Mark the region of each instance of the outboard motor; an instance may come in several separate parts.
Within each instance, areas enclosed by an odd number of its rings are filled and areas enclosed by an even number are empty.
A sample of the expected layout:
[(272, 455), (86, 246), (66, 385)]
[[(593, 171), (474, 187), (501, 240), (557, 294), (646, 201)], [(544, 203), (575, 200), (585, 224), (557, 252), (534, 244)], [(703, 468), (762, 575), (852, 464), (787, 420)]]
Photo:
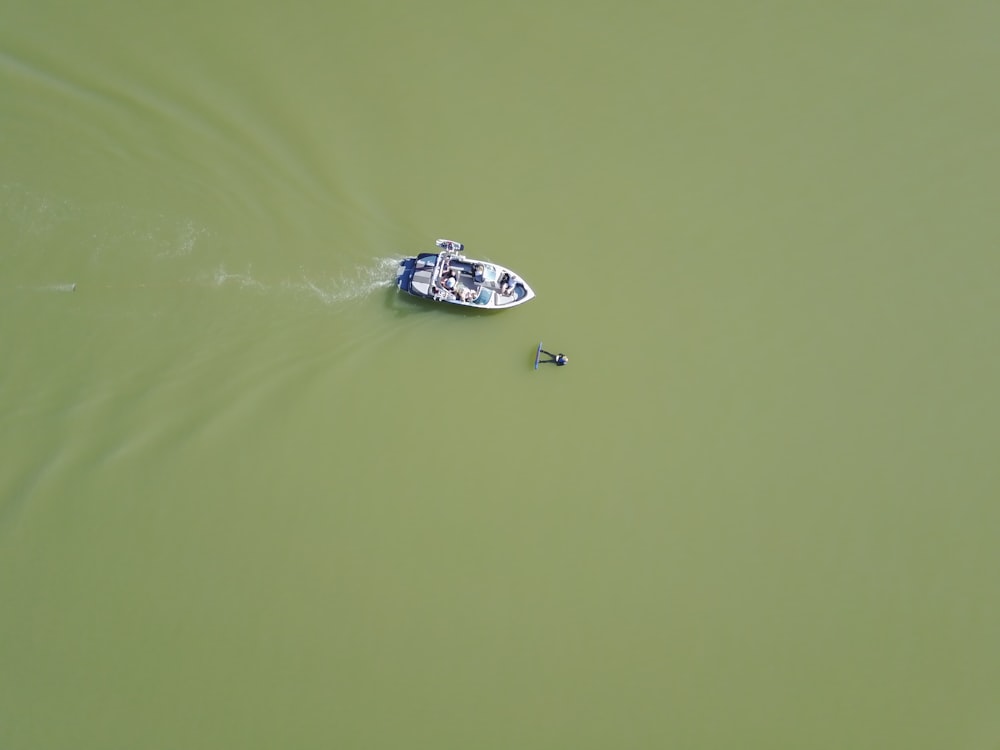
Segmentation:
[(435, 244), (439, 247), (448, 251), (455, 252), (460, 252), (464, 250), (464, 244), (446, 239), (438, 239)]

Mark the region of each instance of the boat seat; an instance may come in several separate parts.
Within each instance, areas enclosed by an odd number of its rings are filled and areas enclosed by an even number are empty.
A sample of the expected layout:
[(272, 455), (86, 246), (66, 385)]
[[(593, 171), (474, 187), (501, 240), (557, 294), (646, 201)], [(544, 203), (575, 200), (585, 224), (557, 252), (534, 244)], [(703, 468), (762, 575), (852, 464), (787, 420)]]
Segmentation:
[(415, 291), (421, 294), (430, 294), (430, 284), (432, 274), (430, 270), (419, 270), (414, 273), (411, 283), (411, 288)]

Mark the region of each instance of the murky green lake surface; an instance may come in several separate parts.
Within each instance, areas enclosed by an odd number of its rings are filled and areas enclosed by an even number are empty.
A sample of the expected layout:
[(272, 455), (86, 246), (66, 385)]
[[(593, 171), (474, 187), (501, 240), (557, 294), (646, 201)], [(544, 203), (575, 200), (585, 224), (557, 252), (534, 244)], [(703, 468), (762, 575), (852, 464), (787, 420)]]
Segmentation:
[[(193, 748), (996, 748), (1000, 742), (1000, 477), (998, 468), (1000, 101), (995, 94), (1000, 6), (979, 2), (788, 3), (374, 2), (10, 2), (0, 11), (0, 746), (11, 750)], [(430, 249), (438, 236), (464, 241), (470, 253), (513, 267), (535, 287), (539, 298), (518, 310), (477, 316), (398, 296), (391, 285), (398, 257)], [(571, 366), (531, 368), (537, 341), (572, 356)]]

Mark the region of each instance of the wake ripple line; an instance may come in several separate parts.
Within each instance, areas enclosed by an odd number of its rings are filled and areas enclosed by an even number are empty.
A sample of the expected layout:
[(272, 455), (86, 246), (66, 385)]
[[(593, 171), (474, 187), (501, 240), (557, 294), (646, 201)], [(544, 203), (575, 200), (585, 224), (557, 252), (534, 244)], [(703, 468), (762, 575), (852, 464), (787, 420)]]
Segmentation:
[(334, 305), (358, 300), (366, 297), (378, 290), (391, 287), (394, 283), (396, 270), (399, 262), (398, 258), (385, 257), (374, 259), (369, 265), (357, 267), (353, 274), (318, 282), (308, 276), (300, 280), (288, 280), (275, 285), (265, 283), (255, 278), (250, 270), (243, 273), (229, 272), (222, 266), (213, 275), (213, 285), (217, 287), (236, 285), (240, 289), (266, 293), (279, 289), (314, 298), (327, 305)]

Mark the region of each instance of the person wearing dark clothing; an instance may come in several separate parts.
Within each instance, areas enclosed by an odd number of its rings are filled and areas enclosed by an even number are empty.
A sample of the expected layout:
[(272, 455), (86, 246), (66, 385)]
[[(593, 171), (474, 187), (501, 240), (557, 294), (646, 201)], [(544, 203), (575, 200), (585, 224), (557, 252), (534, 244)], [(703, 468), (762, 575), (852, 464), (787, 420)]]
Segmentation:
[(540, 363), (553, 363), (558, 366), (562, 366), (568, 364), (568, 357), (562, 353), (554, 354), (543, 349), (542, 348), (541, 353), (548, 355), (550, 359), (541, 361)]

